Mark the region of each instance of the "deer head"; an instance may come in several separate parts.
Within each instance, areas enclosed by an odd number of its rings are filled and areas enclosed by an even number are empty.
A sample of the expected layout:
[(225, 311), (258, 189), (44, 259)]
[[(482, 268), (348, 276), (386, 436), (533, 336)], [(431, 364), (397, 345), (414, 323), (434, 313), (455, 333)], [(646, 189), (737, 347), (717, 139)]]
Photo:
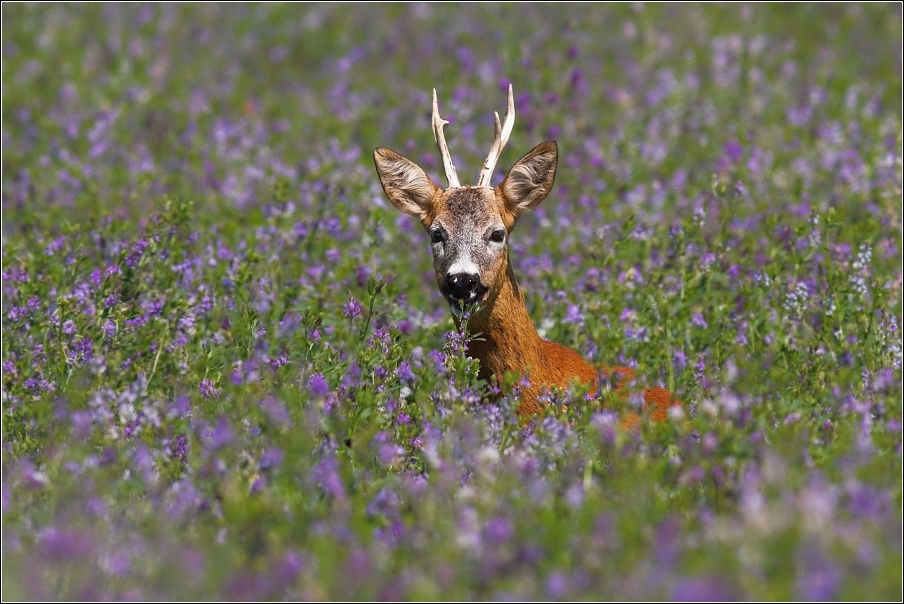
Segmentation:
[(474, 186), (461, 186), (441, 129), (449, 122), (440, 119), (435, 89), (433, 93), (433, 130), (450, 187), (443, 189), (434, 183), (420, 167), (400, 154), (385, 148), (375, 149), (374, 156), (377, 172), (387, 197), (398, 209), (419, 219), (430, 235), (437, 283), (457, 317), (466, 309), (476, 312), (493, 301), (510, 270), (507, 249), (508, 236), (520, 214), (542, 202), (553, 186), (557, 164), (557, 144), (553, 141), (541, 143), (516, 163), (499, 185), (493, 188), (490, 183), (497, 161), (514, 125), (513, 89), (509, 86), (507, 111), (503, 126), (496, 112), (494, 141)]

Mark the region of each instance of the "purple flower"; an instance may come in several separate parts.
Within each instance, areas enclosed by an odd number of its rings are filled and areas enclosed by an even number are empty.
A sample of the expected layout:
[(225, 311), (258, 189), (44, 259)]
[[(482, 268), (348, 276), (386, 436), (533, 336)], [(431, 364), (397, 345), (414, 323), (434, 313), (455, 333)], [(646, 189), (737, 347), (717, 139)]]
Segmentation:
[(273, 447), (268, 449), (261, 455), (260, 462), (261, 468), (267, 470), (277, 467), (282, 461), (284, 457), (284, 451), (278, 447)]
[(507, 518), (503, 517), (495, 517), (488, 521), (485, 528), (485, 536), (490, 543), (501, 545), (509, 541), (513, 535), (514, 531), (511, 521)]
[(270, 359), (269, 364), (270, 368), (274, 371), (283, 366), (289, 363), (288, 359), (286, 355), (282, 355), (274, 359)]
[(280, 593), (289, 588), (304, 565), (304, 560), (300, 554), (294, 551), (288, 551), (274, 564), (269, 567), (268, 578), (266, 582), (271, 593)]
[(2, 482), (2, 497), (0, 497), (0, 502), (2, 502), (2, 506), (0, 509), (2, 509), (2, 513), (5, 514), (9, 511), (11, 503), (11, 491), (9, 487), (6, 482)]
[(442, 351), (436, 350), (432, 350), (428, 353), (428, 357), (434, 365), (435, 371), (440, 372), (444, 371), (445, 363), (445, 355)]
[(219, 417), (215, 426), (209, 434), (209, 443), (211, 448), (215, 450), (223, 447), (231, 443), (234, 437), (234, 433), (231, 425), (225, 416)]
[[(657, 528), (653, 539), (654, 555), (660, 564), (666, 566), (670, 566), (676, 561), (680, 551), (681, 520), (675, 516), (668, 516), (661, 522)], [(665, 570), (660, 566), (660, 571)]]
[(48, 256), (52, 256), (61, 249), (65, 242), (65, 237), (60, 237), (49, 243), (45, 248), (45, 254)]
[(203, 379), (199, 386), (199, 390), (202, 395), (205, 399), (209, 399), (213, 397), (217, 397), (220, 395), (221, 391), (217, 389), (212, 381), (208, 379)]
[(564, 321), (570, 324), (580, 324), (584, 322), (585, 316), (581, 311), (579, 305), (568, 305)]
[(353, 298), (349, 298), (348, 302), (343, 306), (343, 313), (346, 318), (352, 319), (360, 315), (363, 311), (363, 307)]
[(173, 458), (179, 460), (183, 465), (186, 461), (190, 447), (189, 443), (184, 434), (180, 434), (172, 443), (170, 449), (170, 453)]
[(264, 397), (261, 402), (261, 406), (270, 418), (275, 424), (284, 425), (291, 423), (291, 419), (287, 408), (278, 400), (274, 397), (269, 395)]
[(326, 493), (338, 499), (345, 499), (346, 494), (343, 481), (338, 471), (338, 461), (334, 458), (326, 458), (311, 469), (310, 478), (312, 482)]
[(413, 385), (416, 379), (416, 377), (407, 361), (402, 361), (397, 370), (398, 379), (409, 386)]
[(836, 599), (839, 586), (839, 571), (837, 567), (824, 557), (826, 556), (814, 548), (805, 548), (805, 550), (812, 549), (812, 555), (806, 555), (799, 557), (800, 563), (795, 588), (797, 594), (796, 599), (808, 601), (828, 601)]
[(330, 391), (330, 387), (324, 376), (320, 373), (313, 374), (308, 381), (308, 388), (311, 394), (315, 398), (321, 398), (326, 396)]
[(348, 388), (352, 389), (358, 386), (360, 382), (361, 372), (360, 367), (356, 361), (352, 361), (349, 365), (342, 379), (342, 385)]
[(695, 365), (695, 369), (694, 376), (697, 381), (702, 381), (705, 375), (706, 365), (701, 356), (698, 361)]
[(672, 600), (680, 602), (696, 602), (735, 601), (739, 599), (739, 592), (719, 578), (691, 578), (678, 580), (675, 584), (671, 596)]
[(87, 534), (68, 529), (58, 529), (54, 527), (49, 527), (38, 532), (37, 539), (44, 557), (50, 560), (59, 561), (72, 561), (84, 558), (89, 555), (93, 548), (91, 540)]
[(405, 449), (391, 442), (388, 442), (380, 445), (378, 452), (378, 457), (381, 464), (388, 466), (398, 464), (404, 455)]
[(564, 573), (559, 571), (555, 571), (548, 576), (546, 580), (546, 590), (547, 592), (553, 600), (561, 600), (568, 588), (568, 580)]
[(743, 147), (736, 141), (730, 141), (723, 146), (723, 153), (733, 162), (738, 162), (743, 156)]
[(133, 268), (137, 265), (144, 253), (148, 245), (147, 239), (139, 239), (132, 247), (128, 256), (127, 257), (125, 262), (128, 267)]

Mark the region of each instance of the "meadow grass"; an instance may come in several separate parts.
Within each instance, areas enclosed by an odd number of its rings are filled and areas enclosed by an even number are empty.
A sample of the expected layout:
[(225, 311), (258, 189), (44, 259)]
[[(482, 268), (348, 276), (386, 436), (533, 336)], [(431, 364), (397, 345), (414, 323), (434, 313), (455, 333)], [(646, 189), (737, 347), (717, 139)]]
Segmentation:
[[(902, 593), (902, 22), (900, 5), (439, 5), (4, 5), (2, 9), (3, 409), (3, 599), (639, 599), (900, 600)], [(512, 233), (509, 252), (533, 319), (543, 337), (574, 347), (593, 362), (636, 366), (639, 385), (664, 385), (683, 401), (666, 422), (622, 426), (631, 405), (574, 391), (551, 393), (545, 415), (519, 420), (517, 375), (500, 401), (489, 404), (485, 385), (435, 286), (426, 232), (384, 198), (370, 154), (381, 145), (403, 153), (444, 183), (430, 128), (430, 92), (437, 87), (449, 145), (462, 182), (473, 182), (492, 139), (492, 111), (503, 111), (508, 82), (515, 86), (517, 120), (494, 183), (515, 160), (543, 140), (558, 140), (560, 155), (555, 189)]]

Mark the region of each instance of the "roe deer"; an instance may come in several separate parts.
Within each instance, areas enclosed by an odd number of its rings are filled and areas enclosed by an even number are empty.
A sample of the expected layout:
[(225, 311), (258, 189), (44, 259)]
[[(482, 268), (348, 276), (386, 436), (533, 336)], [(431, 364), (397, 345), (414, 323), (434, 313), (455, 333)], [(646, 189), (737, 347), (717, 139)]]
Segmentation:
[[(561, 344), (541, 340), (531, 320), (508, 257), (507, 239), (519, 216), (542, 202), (552, 188), (557, 168), (557, 142), (544, 141), (515, 163), (500, 184), (492, 189), (490, 182), (499, 156), (511, 133), (514, 123), (513, 91), (510, 84), (508, 94), (508, 109), (502, 125), (496, 112), (494, 141), (475, 186), (461, 186), (443, 134), (443, 126), (449, 123), (440, 117), (434, 88), (432, 120), (433, 131), (450, 187), (444, 190), (434, 183), (420, 167), (401, 155), (387, 148), (377, 148), (374, 153), (376, 169), (387, 197), (398, 209), (419, 219), (430, 234), (437, 282), (440, 290), (449, 303), (458, 328), (466, 309), (470, 314), (468, 328), (473, 333), (479, 332), (482, 338), (469, 341), (469, 352), (479, 360), (481, 379), (495, 377), (500, 383), (507, 372), (529, 377), (529, 385), (524, 388), (519, 413), (523, 416), (539, 412), (542, 407), (540, 396), (544, 389), (554, 386), (566, 388), (571, 380), (597, 388), (616, 382), (615, 391), (625, 395), (624, 388), (633, 378), (633, 370), (623, 367), (594, 369), (575, 351)], [(653, 388), (642, 391), (643, 407), (653, 409), (653, 420), (663, 420), (669, 406), (676, 403), (664, 388)], [(635, 415), (627, 423), (637, 423)]]

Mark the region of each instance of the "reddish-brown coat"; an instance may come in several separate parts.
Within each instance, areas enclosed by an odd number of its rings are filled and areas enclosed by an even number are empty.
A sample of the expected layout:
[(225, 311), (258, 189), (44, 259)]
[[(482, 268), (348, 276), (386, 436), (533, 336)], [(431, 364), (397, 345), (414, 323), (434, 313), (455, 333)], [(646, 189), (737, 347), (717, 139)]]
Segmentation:
[[(495, 376), (500, 383), (507, 372), (528, 377), (529, 385), (522, 390), (523, 398), (518, 412), (523, 416), (539, 413), (542, 409), (540, 394), (551, 386), (566, 388), (573, 382), (590, 386), (592, 391), (596, 391), (600, 377), (610, 381), (616, 394), (627, 397), (635, 372), (630, 368), (618, 366), (593, 368), (574, 350), (561, 344), (542, 340), (535, 329), (514, 276), (510, 262), (507, 262), (505, 279), (497, 293), (468, 323), (468, 331), (476, 337), (469, 342), (469, 353), (480, 361), (480, 376), (485, 379)], [(645, 411), (649, 410), (652, 421), (665, 421), (669, 407), (680, 404), (665, 388), (656, 387), (641, 390)], [(626, 417), (625, 425), (634, 426), (640, 417), (632, 413)]]

